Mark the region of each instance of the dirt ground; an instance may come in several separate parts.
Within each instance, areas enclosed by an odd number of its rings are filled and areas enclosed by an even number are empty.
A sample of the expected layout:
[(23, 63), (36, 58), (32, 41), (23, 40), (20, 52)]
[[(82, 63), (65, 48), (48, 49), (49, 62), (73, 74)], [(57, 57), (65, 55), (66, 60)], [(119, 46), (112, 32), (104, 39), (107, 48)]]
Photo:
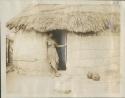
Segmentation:
[[(55, 77), (51, 75), (46, 76), (34, 75), (22, 75), (15, 72), (15, 71), (7, 73), (7, 98), (15, 98), (22, 97), (20, 98), (27, 97), (35, 97), (33, 98), (40, 97), (91, 97), (96, 96), (94, 97), (105, 96), (119, 96), (119, 87), (120, 83), (119, 76), (119, 71), (117, 70), (104, 70), (107, 69), (103, 67), (104, 72), (100, 69), (101, 70), (96, 73), (99, 73), (100, 77), (100, 81), (95, 81), (91, 79), (88, 79), (86, 75), (87, 75), (88, 71), (95, 72), (96, 70), (95, 68), (95, 70), (86, 67), (82, 68), (74, 68), (74, 71), (72, 68), (72, 71), (60, 71), (61, 75), (61, 77)], [(80, 71), (81, 70), (83, 71)]]

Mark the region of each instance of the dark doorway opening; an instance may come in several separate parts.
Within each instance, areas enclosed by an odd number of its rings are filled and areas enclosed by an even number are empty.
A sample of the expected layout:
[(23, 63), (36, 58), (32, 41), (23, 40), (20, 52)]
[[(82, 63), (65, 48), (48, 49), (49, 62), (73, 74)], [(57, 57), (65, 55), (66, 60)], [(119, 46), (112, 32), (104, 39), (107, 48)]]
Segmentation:
[(60, 45), (62, 46), (60, 47), (56, 47), (56, 48), (59, 58), (58, 70), (66, 70), (66, 66), (67, 56), (67, 45), (66, 47), (67, 41), (67, 33), (65, 31), (61, 30), (54, 30), (50, 32), (53, 33), (53, 38), (59, 46)]

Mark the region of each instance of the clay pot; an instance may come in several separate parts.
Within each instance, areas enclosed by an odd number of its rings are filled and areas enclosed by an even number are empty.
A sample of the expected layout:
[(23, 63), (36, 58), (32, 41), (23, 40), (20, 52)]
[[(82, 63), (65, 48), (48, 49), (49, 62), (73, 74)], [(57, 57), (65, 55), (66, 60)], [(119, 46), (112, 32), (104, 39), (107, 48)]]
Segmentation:
[(87, 78), (90, 79), (92, 79), (93, 73), (92, 72), (88, 72), (87, 74)]
[(92, 75), (92, 79), (96, 81), (99, 81), (100, 79), (100, 75), (97, 73), (93, 73)]

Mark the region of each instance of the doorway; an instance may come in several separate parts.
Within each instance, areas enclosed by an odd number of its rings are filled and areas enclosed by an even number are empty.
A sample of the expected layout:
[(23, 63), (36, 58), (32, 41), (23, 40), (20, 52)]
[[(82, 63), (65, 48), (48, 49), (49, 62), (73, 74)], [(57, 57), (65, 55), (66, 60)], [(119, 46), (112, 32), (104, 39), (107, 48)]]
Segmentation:
[(66, 70), (66, 66), (67, 56), (67, 45), (66, 47), (67, 41), (67, 33), (65, 31), (61, 30), (54, 30), (50, 32), (54, 33), (53, 34), (53, 38), (57, 43), (57, 44), (62, 46), (60, 47), (56, 47), (56, 48), (59, 58), (58, 70)]

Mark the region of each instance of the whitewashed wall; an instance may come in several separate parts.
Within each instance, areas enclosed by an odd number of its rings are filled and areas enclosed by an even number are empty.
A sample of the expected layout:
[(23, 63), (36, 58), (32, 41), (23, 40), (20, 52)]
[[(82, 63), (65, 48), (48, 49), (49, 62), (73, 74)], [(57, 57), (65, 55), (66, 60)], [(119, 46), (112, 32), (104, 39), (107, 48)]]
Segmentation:
[(13, 51), (13, 63), (17, 68), (21, 68), (21, 73), (26, 72), (24, 73), (33, 74), (39, 73), (41, 72), (46, 74), (47, 71), (47, 74), (49, 70), (46, 57), (47, 53), (46, 42), (46, 36), (41, 34), (42, 33), (38, 33), (31, 31), (30, 33), (25, 31), (26, 32), (22, 31), (21, 31), (17, 33), (14, 40)]
[[(108, 69), (117, 70), (119, 69), (120, 63), (119, 59), (120, 57), (120, 37), (119, 35), (111, 34), (106, 35), (108, 34), (104, 34), (96, 36), (81, 36), (74, 34), (69, 34), (68, 32), (67, 41), (67, 72), (70, 71), (73, 73), (75, 73), (72, 71), (78, 71), (82, 73), (82, 69), (84, 71), (85, 69), (83, 68), (89, 68), (93, 70), (100, 69), (103, 71)], [(13, 51), (13, 64), (20, 68), (21, 68), (26, 71), (24, 72), (31, 73), (36, 73), (42, 72), (46, 74), (47, 71), (47, 74), (49, 70), (49, 66), (47, 63), (47, 57), (46, 36), (39, 33), (33, 32), (25, 32), (21, 31), (17, 33), (14, 40)]]
[[(87, 68), (89, 69), (85, 71), (94, 70), (98, 71), (96, 70), (98, 69), (102, 71), (109, 69), (116, 70), (118, 70), (120, 61), (119, 60), (120, 54), (119, 49), (120, 51), (120, 36), (116, 34), (108, 34), (108, 31), (107, 34), (104, 35), (104, 34), (96, 36), (81, 36), (83, 37), (73, 34), (68, 34), (67, 43), (67, 66), (68, 70), (72, 72), (73, 73), (77, 73), (76, 71), (80, 72), (81, 68), (84, 72), (86, 67)], [(82, 71), (81, 72), (82, 74)]]

